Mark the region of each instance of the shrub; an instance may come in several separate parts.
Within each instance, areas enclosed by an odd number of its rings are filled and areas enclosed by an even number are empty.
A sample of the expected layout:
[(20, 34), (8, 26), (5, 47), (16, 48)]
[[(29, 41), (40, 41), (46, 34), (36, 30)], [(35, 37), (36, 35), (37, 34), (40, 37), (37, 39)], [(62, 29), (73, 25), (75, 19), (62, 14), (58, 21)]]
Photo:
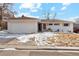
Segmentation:
[(49, 27), (47, 31), (51, 32), (54, 31), (50, 28)]

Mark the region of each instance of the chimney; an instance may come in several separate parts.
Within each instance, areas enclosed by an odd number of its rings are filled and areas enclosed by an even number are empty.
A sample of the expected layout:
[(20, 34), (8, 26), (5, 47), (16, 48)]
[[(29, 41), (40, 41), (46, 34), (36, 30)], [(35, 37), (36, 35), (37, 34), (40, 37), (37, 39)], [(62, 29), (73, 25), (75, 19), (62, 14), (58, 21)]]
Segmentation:
[(22, 15), (22, 19), (23, 18), (26, 16)]

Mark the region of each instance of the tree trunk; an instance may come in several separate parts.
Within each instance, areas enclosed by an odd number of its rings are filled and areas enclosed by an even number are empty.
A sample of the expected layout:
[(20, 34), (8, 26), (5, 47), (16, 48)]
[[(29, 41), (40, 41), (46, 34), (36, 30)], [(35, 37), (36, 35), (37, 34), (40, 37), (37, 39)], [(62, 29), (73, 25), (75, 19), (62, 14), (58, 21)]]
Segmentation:
[(2, 8), (0, 8), (0, 30), (2, 30)]

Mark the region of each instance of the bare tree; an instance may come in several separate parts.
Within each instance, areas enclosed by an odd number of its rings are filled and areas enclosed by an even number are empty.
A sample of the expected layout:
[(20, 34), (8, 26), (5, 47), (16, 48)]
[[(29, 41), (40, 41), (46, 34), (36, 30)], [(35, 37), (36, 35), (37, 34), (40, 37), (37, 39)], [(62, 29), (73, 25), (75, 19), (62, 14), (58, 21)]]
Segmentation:
[(42, 14), (42, 17), (46, 19), (47, 20), (51, 19), (50, 18), (50, 13), (49, 12), (45, 12), (45, 10)]
[(49, 20), (50, 18), (50, 13), (48, 11), (46, 14), (46, 19)]
[[(3, 25), (6, 26), (5, 22), (3, 21), (4, 17), (9, 18), (9, 17), (13, 17), (13, 15), (15, 14), (15, 11), (14, 11), (13, 6), (14, 4), (11, 3), (0, 3), (0, 27), (3, 28)], [(4, 24), (5, 24), (5, 25)]]
[(42, 17), (46, 19), (46, 20), (55, 19), (57, 15), (57, 13), (55, 12), (52, 13), (48, 11), (42, 10)]
[(56, 11), (53, 16), (53, 19), (55, 19), (57, 15)]

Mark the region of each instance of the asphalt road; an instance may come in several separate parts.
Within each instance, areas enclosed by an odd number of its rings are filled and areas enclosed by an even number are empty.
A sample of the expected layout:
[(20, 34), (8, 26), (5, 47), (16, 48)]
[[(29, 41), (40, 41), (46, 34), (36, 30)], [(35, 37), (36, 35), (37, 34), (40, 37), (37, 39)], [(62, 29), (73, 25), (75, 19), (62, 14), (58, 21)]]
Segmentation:
[(79, 56), (79, 51), (72, 51), (68, 50), (70, 51), (66, 50), (0, 50), (0, 56)]

